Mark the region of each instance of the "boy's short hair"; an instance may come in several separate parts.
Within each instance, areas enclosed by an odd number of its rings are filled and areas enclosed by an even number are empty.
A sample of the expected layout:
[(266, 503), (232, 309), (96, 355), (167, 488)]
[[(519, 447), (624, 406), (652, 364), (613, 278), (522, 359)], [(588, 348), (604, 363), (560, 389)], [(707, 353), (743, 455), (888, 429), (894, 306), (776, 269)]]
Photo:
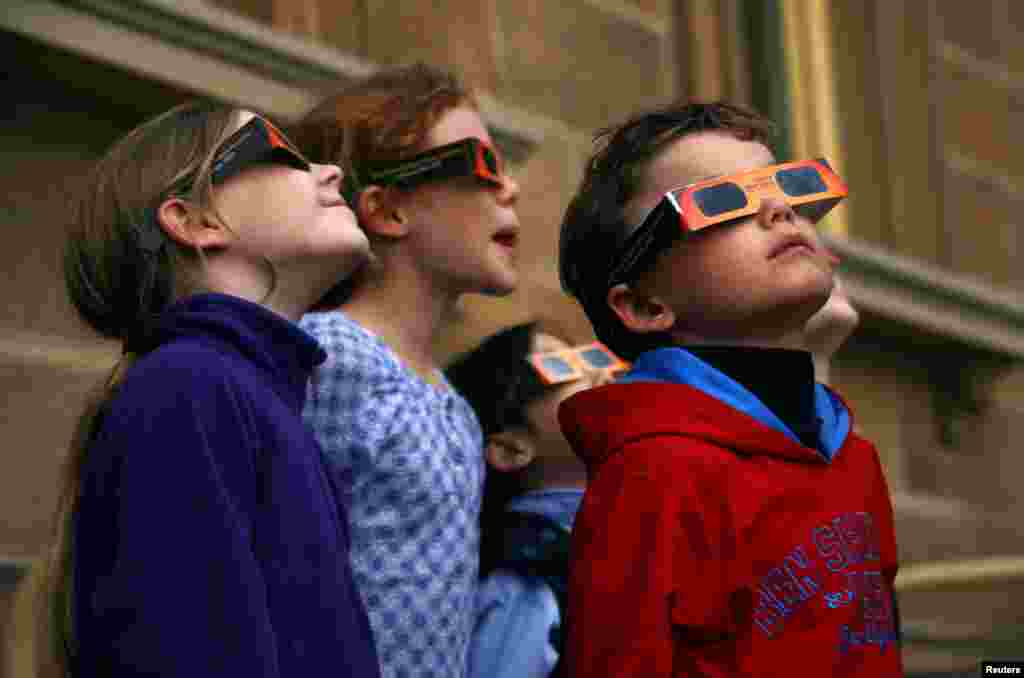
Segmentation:
[(676, 140), (693, 133), (716, 130), (731, 132), (740, 138), (768, 145), (773, 123), (752, 109), (723, 102), (704, 103), (683, 101), (635, 115), (622, 124), (601, 130), (594, 137), (595, 150), (586, 165), (583, 179), (563, 218), (559, 246), (559, 270), (562, 287), (580, 302), (599, 339), (624, 360), (634, 361), (641, 353), (669, 343), (664, 333), (635, 333), (626, 328), (606, 301), (608, 276), (629, 232), (623, 217), (623, 208), (642, 188), (645, 172), (650, 162)]
[(504, 329), (486, 338), (475, 348), (456, 357), (445, 370), (447, 380), (471, 405), (479, 420), (485, 438), (506, 429), (527, 426), (523, 407), (544, 393), (545, 387), (527, 360), (533, 345), (533, 337), (538, 328), (536, 321)]

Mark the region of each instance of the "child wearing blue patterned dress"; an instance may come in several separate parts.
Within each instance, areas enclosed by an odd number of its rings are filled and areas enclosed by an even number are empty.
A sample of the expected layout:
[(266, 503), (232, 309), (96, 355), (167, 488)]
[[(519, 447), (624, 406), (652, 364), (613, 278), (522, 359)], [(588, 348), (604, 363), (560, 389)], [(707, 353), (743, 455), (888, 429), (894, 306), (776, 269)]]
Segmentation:
[(463, 677), (472, 625), (479, 563), (479, 515), (484, 472), (481, 429), (471, 408), (448, 384), (433, 358), (432, 347), (463, 293), (507, 294), (515, 288), (518, 221), (514, 208), (519, 186), (505, 173), (472, 97), (452, 75), (421, 65), (385, 70), (324, 101), (292, 130), (298, 144), (313, 157), (341, 162), (350, 173), (349, 197), (374, 248), (375, 261), (323, 300), (324, 312), (306, 315), (301, 325), (322, 343), (329, 355), (313, 379), (304, 414), (323, 447), (352, 529), (351, 560), (358, 588), (367, 607), (384, 676)]

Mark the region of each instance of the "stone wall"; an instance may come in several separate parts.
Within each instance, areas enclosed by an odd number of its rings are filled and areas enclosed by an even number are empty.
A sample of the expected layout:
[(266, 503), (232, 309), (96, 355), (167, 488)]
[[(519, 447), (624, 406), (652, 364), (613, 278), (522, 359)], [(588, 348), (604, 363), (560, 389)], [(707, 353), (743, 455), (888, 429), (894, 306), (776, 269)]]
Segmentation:
[[(379, 66), (421, 59), (455, 68), (490, 100), (522, 114), (516, 117), (541, 143), (512, 170), (520, 184), (522, 288), (506, 299), (466, 298), (457, 321), (437, 348), (443, 357), (468, 348), (491, 330), (538, 315), (556, 317), (574, 340), (588, 339), (591, 331), (577, 305), (560, 293), (556, 267), (557, 232), (564, 208), (579, 180), (593, 131), (647, 104), (685, 94), (749, 99), (763, 63), (752, 63), (741, 18), (745, 0), (435, 0), (429, 3), (388, 0), (210, 0), (207, 4), (253, 24)], [(1024, 293), (1024, 276), (1018, 263), (1024, 170), (1017, 137), (1024, 121), (1024, 4), (1011, 0), (835, 0), (828, 4), (838, 131), (850, 187), (848, 235), (995, 287)], [(7, 235), (0, 257), (4, 280), (0, 321), (0, 433), (4, 440), (0, 479), (0, 557), (30, 557), (43, 547), (56, 494), (58, 472), (81, 402), (117, 353), (74, 320), (57, 267), (65, 196), (97, 153), (135, 123), (189, 94), (149, 78), (113, 69), (20, 39), (4, 44), (6, 63), (17, 64), (10, 119), (0, 132), (6, 151), (0, 169), (5, 188), (0, 223)], [(854, 406), (859, 428), (878, 445), (896, 501), (901, 554), (906, 563), (1024, 550), (1018, 526), (1024, 513), (1016, 482), (1023, 470), (1014, 445), (1022, 436), (1024, 375), (984, 361), (972, 352), (919, 352), (914, 334), (895, 336), (871, 318), (837, 357), (832, 379)], [(987, 597), (908, 595), (904, 609), (908, 618), (950, 629), (985, 629), (1017, 619), (997, 600), (1019, 595), (1019, 590), (998, 590)], [(908, 654), (909, 665), (939, 670), (968, 665), (974, 657), (941, 653)], [(978, 381), (962, 394), (976, 406), (957, 411), (951, 424), (937, 403), (946, 389)]]

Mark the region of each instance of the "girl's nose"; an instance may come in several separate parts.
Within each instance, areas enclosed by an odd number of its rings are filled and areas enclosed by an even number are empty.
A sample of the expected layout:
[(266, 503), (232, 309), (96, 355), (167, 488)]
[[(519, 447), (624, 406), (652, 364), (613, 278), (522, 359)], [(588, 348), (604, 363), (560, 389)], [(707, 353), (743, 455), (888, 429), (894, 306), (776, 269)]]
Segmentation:
[(517, 203), (520, 191), (519, 185), (512, 176), (505, 173), (502, 177), (502, 184), (499, 190), (498, 197), (500, 203), (504, 205), (513, 206)]
[(338, 165), (332, 164), (315, 164), (313, 167), (319, 182), (323, 184), (340, 184), (343, 174), (342, 170)]

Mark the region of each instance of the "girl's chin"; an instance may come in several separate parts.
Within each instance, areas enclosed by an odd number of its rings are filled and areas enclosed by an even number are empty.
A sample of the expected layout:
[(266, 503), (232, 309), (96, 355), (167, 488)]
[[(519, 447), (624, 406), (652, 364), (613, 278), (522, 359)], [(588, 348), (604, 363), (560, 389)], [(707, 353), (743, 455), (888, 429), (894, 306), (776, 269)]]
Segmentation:
[(487, 294), (494, 296), (502, 296), (513, 293), (518, 285), (520, 276), (516, 266), (511, 262), (495, 262), (488, 280), (485, 286), (487, 290)]

